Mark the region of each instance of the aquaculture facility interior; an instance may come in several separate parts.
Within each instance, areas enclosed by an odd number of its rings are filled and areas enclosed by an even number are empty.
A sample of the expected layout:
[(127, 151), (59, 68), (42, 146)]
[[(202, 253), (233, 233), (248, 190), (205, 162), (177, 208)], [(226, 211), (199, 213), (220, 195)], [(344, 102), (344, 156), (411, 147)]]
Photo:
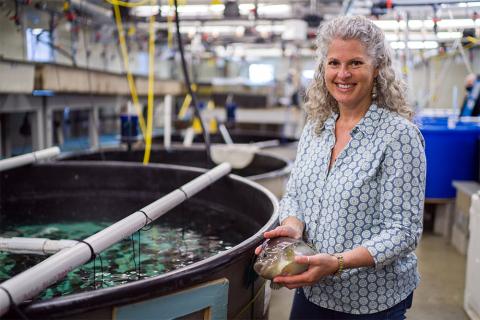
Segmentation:
[(480, 1), (469, 0), (0, 0), (0, 319), (361, 319), (480, 320)]

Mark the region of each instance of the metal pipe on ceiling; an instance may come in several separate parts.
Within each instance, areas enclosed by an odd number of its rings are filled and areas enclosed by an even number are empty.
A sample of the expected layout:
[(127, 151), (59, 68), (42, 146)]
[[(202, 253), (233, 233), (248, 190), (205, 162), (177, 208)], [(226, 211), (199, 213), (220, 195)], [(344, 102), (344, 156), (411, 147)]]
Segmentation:
[(96, 4), (91, 3), (85, 0), (71, 0), (71, 4), (74, 8), (91, 16), (98, 20), (104, 21), (107, 22), (112, 22), (112, 11), (106, 8)]

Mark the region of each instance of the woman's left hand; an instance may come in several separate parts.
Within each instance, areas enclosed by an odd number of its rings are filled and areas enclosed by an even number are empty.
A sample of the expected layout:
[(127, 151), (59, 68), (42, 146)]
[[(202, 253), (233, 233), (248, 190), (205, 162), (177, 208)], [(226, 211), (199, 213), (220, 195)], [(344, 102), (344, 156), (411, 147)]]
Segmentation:
[(273, 282), (281, 284), (290, 289), (293, 289), (305, 286), (310, 286), (318, 282), (323, 277), (334, 274), (339, 269), (338, 259), (334, 256), (327, 254), (316, 254), (318, 255), (306, 256), (295, 256), (295, 262), (302, 264), (308, 264), (309, 266), (308, 270), (301, 274), (290, 276), (278, 276), (273, 279)]

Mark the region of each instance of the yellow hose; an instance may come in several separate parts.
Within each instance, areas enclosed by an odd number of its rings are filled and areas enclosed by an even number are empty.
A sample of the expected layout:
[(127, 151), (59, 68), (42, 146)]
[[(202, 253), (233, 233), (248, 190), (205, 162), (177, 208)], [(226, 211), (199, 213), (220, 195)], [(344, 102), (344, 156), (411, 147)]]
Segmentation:
[[(142, 111), (140, 108), (136, 87), (134, 81), (133, 76), (130, 70), (128, 56), (128, 52), (125, 39), (125, 34), (121, 18), (119, 6), (118, 4), (113, 4), (116, 24), (118, 31), (120, 46), (125, 69), (127, 73), (127, 79), (131, 94), (133, 103), (135, 107), (138, 116), (140, 129), (145, 140), (146, 134), (145, 122)], [(105, 0), (110, 1), (112, 0)]]
[(477, 44), (480, 40), (480, 39), (474, 38), (476, 37), (469, 36), (468, 35), (467, 40), (473, 44)]
[(153, 0), (141, 0), (137, 2), (128, 2), (116, 0), (104, 0), (108, 3), (112, 5), (114, 5), (132, 8), (134, 7), (143, 6), (147, 5), (147, 3), (153, 4), (152, 1)]
[(191, 94), (187, 94), (181, 107), (178, 116), (178, 118), (181, 119), (185, 118), (186, 115), (191, 103), (192, 99), (193, 98), (189, 95)]
[[(154, 93), (154, 65), (155, 43), (155, 15), (151, 15), (149, 25), (149, 63), (148, 86), (148, 97), (147, 124), (147, 130), (146, 143), (143, 163), (148, 164), (150, 159), (151, 147), (153, 128), (153, 115)], [(152, 4), (155, 0), (151, 0)]]

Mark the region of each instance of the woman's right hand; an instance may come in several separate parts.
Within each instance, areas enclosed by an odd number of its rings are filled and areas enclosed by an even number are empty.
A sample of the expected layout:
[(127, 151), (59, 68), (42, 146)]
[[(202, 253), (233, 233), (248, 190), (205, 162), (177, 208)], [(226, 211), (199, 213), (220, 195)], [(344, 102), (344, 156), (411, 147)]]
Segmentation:
[[(281, 225), (272, 230), (268, 231), (263, 234), (266, 239), (274, 238), (279, 237), (288, 237), (296, 239), (300, 239), (302, 236), (302, 231), (297, 228), (294, 227), (289, 225)], [(262, 248), (262, 244), (255, 249), (255, 254), (257, 255), (261, 252)]]

